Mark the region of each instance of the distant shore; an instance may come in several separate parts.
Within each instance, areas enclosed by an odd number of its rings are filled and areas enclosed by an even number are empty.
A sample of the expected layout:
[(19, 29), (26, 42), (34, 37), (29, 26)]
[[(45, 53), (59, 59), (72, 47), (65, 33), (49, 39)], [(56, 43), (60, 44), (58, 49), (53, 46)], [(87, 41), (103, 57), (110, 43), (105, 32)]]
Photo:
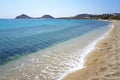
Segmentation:
[(85, 64), (86, 68), (76, 71), (68, 75), (63, 79), (66, 80), (120, 80), (120, 57), (119, 59), (120, 55), (120, 35), (119, 37), (120, 33), (120, 21), (111, 21), (114, 23), (114, 27), (107, 37), (101, 41), (97, 44), (95, 50), (90, 53), (87, 58), (87, 60)]
[(40, 17), (35, 17), (37, 18), (29, 16), (25, 14), (21, 14), (21, 15), (15, 17), (15, 19), (79, 19), (77, 20), (81, 19), (85, 19), (96, 20), (97, 18), (97, 20), (101, 19), (104, 20), (102, 19), (107, 20), (112, 20), (110, 19), (115, 20), (120, 20), (120, 13), (111, 13), (107, 14), (101, 14), (97, 15), (93, 14), (79, 14), (75, 16), (67, 17), (60, 17), (56, 18), (50, 15), (44, 15)]

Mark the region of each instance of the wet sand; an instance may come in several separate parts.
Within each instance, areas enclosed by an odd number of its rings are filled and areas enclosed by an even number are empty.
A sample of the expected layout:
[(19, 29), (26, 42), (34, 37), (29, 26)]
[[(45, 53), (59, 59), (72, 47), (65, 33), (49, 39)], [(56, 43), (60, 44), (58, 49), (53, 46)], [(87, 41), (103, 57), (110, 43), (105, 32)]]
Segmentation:
[(74, 72), (68, 75), (63, 79), (66, 80), (120, 80), (120, 21), (111, 21), (114, 23), (114, 27), (108, 36), (97, 44), (95, 50), (87, 56), (87, 60), (85, 64), (86, 68), (84, 68), (80, 70)]

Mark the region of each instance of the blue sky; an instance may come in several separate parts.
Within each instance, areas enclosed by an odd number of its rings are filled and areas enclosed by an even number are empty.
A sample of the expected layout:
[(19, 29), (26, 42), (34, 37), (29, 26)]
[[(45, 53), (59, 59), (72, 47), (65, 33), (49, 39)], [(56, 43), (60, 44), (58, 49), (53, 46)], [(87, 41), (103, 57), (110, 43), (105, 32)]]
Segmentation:
[(45, 14), (49, 14), (55, 17), (57, 17), (72, 16), (83, 13), (99, 14), (104, 13), (115, 13), (120, 12), (120, 0), (0, 0), (0, 18), (13, 18), (17, 16), (18, 15), (23, 14), (23, 13), (33, 17), (37, 17), (41, 16)]

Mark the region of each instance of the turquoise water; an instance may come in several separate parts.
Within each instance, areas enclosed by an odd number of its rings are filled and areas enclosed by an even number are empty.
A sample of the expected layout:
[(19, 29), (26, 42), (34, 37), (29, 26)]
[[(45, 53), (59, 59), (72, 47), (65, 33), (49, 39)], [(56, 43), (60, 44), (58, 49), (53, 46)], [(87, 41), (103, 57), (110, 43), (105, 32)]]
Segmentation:
[(1, 19), (0, 22), (0, 64), (11, 61), (13, 59), (17, 56), (23, 56), (27, 54), (34, 53), (34, 52), (42, 50), (55, 44), (69, 40), (73, 38), (75, 38), (85, 34), (93, 30), (98, 29), (102, 27), (104, 27), (110, 23), (108, 22), (99, 21), (91, 20), (60, 20), (54, 19), (56, 20), (50, 19), (30, 19), (26, 20), (22, 19), (18, 20), (12, 19)]
[(0, 22), (0, 73), (0, 80), (62, 80), (63, 77), (70, 72), (75, 71), (73, 70), (79, 69), (83, 67), (86, 55), (92, 50), (94, 49), (96, 43), (103, 38), (104, 38), (105, 34), (111, 29), (110, 27), (111, 23), (109, 22), (104, 21), (88, 20), (69, 20), (49, 19), (35, 19), (31, 20), (29, 19), (23, 20), (5, 19), (1, 19)]

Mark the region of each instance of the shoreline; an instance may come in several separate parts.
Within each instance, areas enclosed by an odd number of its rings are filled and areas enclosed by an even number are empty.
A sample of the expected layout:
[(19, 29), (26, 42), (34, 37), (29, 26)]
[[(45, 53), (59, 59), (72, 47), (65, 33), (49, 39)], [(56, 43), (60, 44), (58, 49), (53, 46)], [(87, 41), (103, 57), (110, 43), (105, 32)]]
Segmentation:
[[(36, 77), (42, 80), (56, 80), (60, 78), (61, 78), (62, 74), (66, 73), (68, 71), (72, 69), (80, 68), (78, 67), (82, 65), (80, 64), (81, 60), (80, 57), (83, 57), (83, 55), (80, 55), (82, 51), (85, 47), (85, 50), (87, 46), (88, 50), (93, 45), (88, 46), (88, 48), (87, 45), (97, 39), (104, 34), (110, 30), (112, 28), (106, 27), (102, 27), (98, 29), (97, 29), (86, 34), (82, 36), (74, 38), (68, 41), (64, 42), (61, 43), (50, 47), (44, 50), (27, 56), (23, 57), (22, 58), (5, 65), (0, 68), (0, 79), (22, 79), (26, 80), (31, 78), (32, 79), (36, 79)], [(91, 49), (89, 50), (90, 52), (91, 50)], [(86, 52), (86, 50), (83, 51)], [(19, 78), (18, 76), (19, 74)], [(82, 60), (83, 62), (83, 59)]]
[[(95, 53), (100, 53), (100, 49), (101, 50), (105, 49), (102, 47), (99, 48), (100, 45), (104, 45), (101, 43), (104, 42), (107, 38), (108, 40), (110, 36), (111, 38), (111, 35), (116, 27), (116, 23), (118, 23), (118, 21), (109, 21), (112, 22), (112, 26), (110, 30), (103, 35), (103, 38), (98, 41), (95, 45), (93, 51), (92, 49), (88, 55), (86, 55), (87, 60), (86, 58), (85, 61), (83, 62), (85, 62), (83, 66), (84, 66), (84, 67), (78, 70), (76, 70), (71, 73), (66, 74), (62, 79), (65, 80), (100, 80), (98, 79), (94, 78), (96, 79), (92, 78), (94, 79), (88, 78), (92, 76), (91, 75), (95, 74), (95, 75), (91, 77), (95, 77), (97, 73), (98, 75), (99, 73), (94, 72), (94, 68), (95, 69), (97, 65), (93, 68), (94, 64), (94, 60), (95, 61), (97, 61), (97, 59), (95, 56), (95, 59), (96, 60), (92, 59), (94, 56), (95, 55), (99, 55)], [(92, 72), (91, 67), (91, 65), (93, 70)], [(90, 70), (89, 68), (90, 65)], [(98, 57), (100, 56), (97, 56)], [(89, 72), (91, 73), (88, 73)]]

